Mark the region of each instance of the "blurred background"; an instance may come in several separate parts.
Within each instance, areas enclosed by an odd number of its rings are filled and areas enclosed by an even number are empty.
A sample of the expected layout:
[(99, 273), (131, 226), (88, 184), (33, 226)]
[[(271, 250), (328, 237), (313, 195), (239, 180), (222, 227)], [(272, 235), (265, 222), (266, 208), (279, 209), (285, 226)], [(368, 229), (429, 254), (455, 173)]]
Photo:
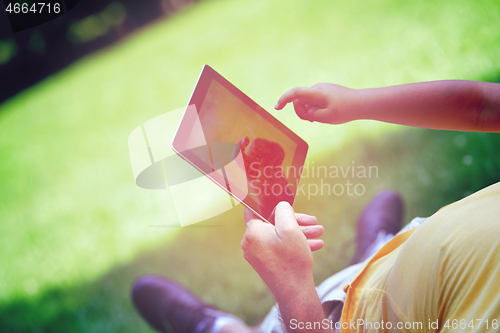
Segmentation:
[[(397, 0), (351, 1), (215, 0), (185, 1), (181, 0), (111, 1), (82, 0), (71, 12), (51, 22), (14, 34), (2, 21), (0, 47), (0, 330), (4, 332), (152, 332), (136, 313), (129, 297), (130, 285), (142, 274), (158, 274), (178, 280), (208, 301), (235, 313), (251, 324), (256, 324), (274, 303), (264, 284), (244, 260), (239, 245), (244, 229), (242, 206), (188, 229), (153, 227), (174, 208), (169, 197), (157, 191), (141, 189), (135, 185), (128, 153), (127, 138), (131, 131), (149, 119), (186, 105), (203, 64), (208, 64), (310, 143), (309, 164), (329, 166), (377, 166), (378, 177), (350, 179), (366, 188), (364, 195), (297, 196), (295, 210), (315, 215), (325, 227), (325, 248), (315, 254), (315, 278), (317, 283), (346, 266), (353, 252), (352, 241), (356, 220), (363, 207), (377, 191), (388, 188), (400, 191), (407, 203), (406, 222), (415, 216), (428, 216), (441, 207), (500, 180), (500, 138), (498, 134), (433, 131), (362, 121), (336, 126), (305, 122), (298, 119), (290, 106), (277, 113), (272, 107), (283, 92), (293, 87), (329, 82), (359, 89), (431, 80), (458, 79), (500, 82), (500, 12), (497, 0), (401, 1)], [(303, 184), (318, 183), (318, 179), (307, 178)], [(333, 185), (347, 179), (326, 179)]]

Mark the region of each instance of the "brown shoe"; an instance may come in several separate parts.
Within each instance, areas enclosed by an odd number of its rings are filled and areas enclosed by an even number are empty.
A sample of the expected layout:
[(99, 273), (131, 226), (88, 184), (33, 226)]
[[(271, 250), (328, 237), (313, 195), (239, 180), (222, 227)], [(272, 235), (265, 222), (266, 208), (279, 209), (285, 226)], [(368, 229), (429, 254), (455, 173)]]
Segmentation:
[(171, 333), (210, 333), (216, 320), (221, 317), (230, 317), (235, 321), (243, 323), (240, 319), (228, 313), (222, 311), (212, 305), (205, 303), (188, 290), (177, 283), (170, 280), (155, 276), (145, 276), (136, 280), (132, 288), (132, 299), (135, 306), (138, 311), (147, 322), (155, 329), (160, 332)]
[(367, 249), (375, 240), (380, 230), (385, 230), (386, 233), (395, 235), (401, 228), (404, 211), (404, 206), (402, 198), (398, 192), (392, 191), (383, 191), (378, 194), (365, 208), (358, 220), (355, 239), (356, 245), (356, 251), (351, 261), (350, 265), (355, 264), (361, 261)]

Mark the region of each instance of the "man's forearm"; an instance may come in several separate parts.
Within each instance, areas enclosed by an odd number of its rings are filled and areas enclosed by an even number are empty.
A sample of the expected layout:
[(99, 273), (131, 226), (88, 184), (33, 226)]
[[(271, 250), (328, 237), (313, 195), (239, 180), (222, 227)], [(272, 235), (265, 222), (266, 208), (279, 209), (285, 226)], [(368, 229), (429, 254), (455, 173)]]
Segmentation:
[(280, 291), (274, 290), (273, 293), (278, 303), (283, 321), (289, 333), (294, 332), (326, 332), (331, 333), (331, 323), (325, 316), (320, 300), (315, 288), (313, 280), (311, 280), (299, 285), (296, 285), (292, 288), (280, 288)]
[(379, 88), (358, 90), (358, 101), (354, 107), (357, 119), (369, 119), (404, 125), (435, 129), (471, 131), (500, 132), (500, 84), (470, 81), (434, 81)]

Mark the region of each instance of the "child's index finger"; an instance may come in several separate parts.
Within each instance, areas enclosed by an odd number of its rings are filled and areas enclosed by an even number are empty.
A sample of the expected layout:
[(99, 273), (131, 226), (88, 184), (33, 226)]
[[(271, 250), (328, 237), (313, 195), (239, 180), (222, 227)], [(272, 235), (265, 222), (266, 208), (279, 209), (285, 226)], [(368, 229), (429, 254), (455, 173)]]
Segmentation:
[(296, 100), (309, 101), (314, 100), (317, 96), (317, 90), (313, 88), (301, 87), (298, 87), (291, 89), (283, 94), (275, 106), (275, 110), (281, 110), (287, 104)]

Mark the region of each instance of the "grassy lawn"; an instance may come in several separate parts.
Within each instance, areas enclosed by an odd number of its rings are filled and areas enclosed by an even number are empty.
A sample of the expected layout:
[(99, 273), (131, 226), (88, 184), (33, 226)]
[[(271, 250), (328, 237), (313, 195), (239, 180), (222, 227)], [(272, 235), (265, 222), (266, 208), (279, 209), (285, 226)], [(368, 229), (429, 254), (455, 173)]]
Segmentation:
[[(84, 59), (0, 105), (0, 327), (2, 332), (150, 332), (134, 311), (127, 292), (135, 277), (152, 272), (178, 279), (211, 302), (237, 313), (250, 323), (256, 323), (273, 302), (264, 285), (242, 257), (239, 243), (244, 229), (241, 206), (203, 224), (219, 223), (225, 227), (173, 229), (150, 226), (171, 216), (173, 206), (166, 193), (144, 190), (134, 185), (126, 141), (130, 132), (145, 121), (186, 104), (202, 65), (208, 63), (269, 111), (283, 92), (295, 86), (309, 86), (318, 82), (333, 82), (355, 88), (371, 87), (437, 79), (460, 79), (500, 81), (500, 16), (496, 1), (430, 1), (408, 2), (381, 0), (371, 2), (206, 0), (167, 21), (157, 22), (116, 45)], [(407, 218), (432, 214), (438, 208), (500, 179), (500, 135), (433, 131), (403, 128), (366, 121), (337, 126), (306, 123), (297, 118), (290, 107), (274, 114), (311, 144), (309, 162), (327, 166), (370, 165), (378, 167), (378, 177), (351, 180), (367, 188), (363, 196), (335, 196), (297, 197), (296, 210), (316, 215), (325, 226), (326, 247), (315, 255), (315, 276), (318, 282), (344, 266), (354, 250), (345, 244), (352, 237), (356, 218), (363, 206), (380, 188), (399, 189), (408, 203)], [(304, 179), (305, 184), (317, 183), (318, 179)]]

